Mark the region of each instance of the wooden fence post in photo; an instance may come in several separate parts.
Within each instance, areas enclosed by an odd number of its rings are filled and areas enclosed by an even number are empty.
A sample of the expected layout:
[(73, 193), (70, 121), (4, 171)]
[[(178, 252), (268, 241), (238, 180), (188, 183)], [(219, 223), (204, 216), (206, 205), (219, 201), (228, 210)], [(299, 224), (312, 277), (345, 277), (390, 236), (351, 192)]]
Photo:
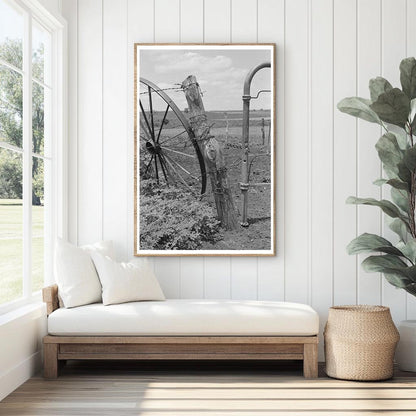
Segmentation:
[(266, 140), (268, 140), (268, 144), (270, 145), (271, 129), (271, 120), (269, 120), (268, 127), (268, 137), (267, 135), (268, 139)]
[(226, 123), (226, 129), (225, 133), (226, 137), (226, 142), (228, 142), (229, 130), (229, 126), (228, 115), (226, 111), (224, 114), (224, 115)]
[(210, 127), (207, 121), (207, 116), (205, 111), (199, 86), (195, 76), (190, 75), (183, 81), (182, 85), (187, 101), (189, 109), (189, 120), (204, 157), (215, 201), (218, 217), (223, 227), (228, 230), (236, 229), (238, 226), (237, 214), (227, 176), (227, 168), (225, 164), (222, 146), (210, 132)]

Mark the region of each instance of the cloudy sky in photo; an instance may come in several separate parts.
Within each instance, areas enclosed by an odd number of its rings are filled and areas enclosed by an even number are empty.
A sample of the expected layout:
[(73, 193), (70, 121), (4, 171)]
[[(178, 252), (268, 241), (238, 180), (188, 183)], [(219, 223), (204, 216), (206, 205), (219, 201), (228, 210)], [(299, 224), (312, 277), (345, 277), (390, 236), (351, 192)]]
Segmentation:
[[(213, 49), (159, 50), (140, 50), (139, 71), (140, 76), (153, 82), (161, 89), (173, 87), (185, 80), (188, 75), (195, 75), (203, 93), (204, 106), (207, 111), (218, 110), (241, 110), (244, 79), (250, 69), (260, 63), (271, 60), (271, 53), (269, 49), (254, 50), (250, 49), (243, 50)], [(251, 95), (256, 95), (259, 89), (271, 89), (271, 77), (270, 70), (266, 68), (258, 72), (252, 82)], [(256, 100), (251, 100), (251, 108), (258, 109), (271, 109), (271, 93), (264, 93)], [(165, 91), (172, 98), (181, 110), (188, 106), (183, 92)]]

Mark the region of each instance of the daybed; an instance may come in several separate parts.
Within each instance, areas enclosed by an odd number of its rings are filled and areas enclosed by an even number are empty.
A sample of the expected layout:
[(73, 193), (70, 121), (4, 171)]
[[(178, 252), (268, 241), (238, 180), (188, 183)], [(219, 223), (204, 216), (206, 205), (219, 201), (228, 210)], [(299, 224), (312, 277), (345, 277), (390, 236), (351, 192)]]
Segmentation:
[(58, 289), (55, 285), (43, 289), (43, 298), (47, 305), (48, 321), (48, 335), (44, 337), (44, 378), (57, 378), (59, 366), (69, 359), (132, 359), (136, 360), (151, 359), (205, 359), (228, 360), (234, 359), (265, 360), (303, 360), (304, 377), (309, 378), (317, 378), (317, 350), (319, 326), (318, 314), (309, 306), (295, 303), (266, 301), (205, 300), (176, 300), (136, 302), (105, 306), (101, 302), (73, 308), (59, 308)]

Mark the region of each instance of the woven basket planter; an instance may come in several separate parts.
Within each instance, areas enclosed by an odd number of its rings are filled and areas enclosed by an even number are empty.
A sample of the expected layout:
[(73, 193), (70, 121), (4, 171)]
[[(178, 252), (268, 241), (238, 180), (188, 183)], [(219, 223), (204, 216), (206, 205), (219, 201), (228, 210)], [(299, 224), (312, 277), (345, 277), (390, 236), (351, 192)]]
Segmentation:
[(357, 305), (355, 306), (339, 306), (330, 308), (328, 320), (324, 332), (325, 348), (326, 370), (327, 375), (334, 378), (349, 380), (384, 380), (393, 377), (393, 361), (395, 349), (399, 339), (399, 334), (392, 320), (389, 307), (379, 306)]

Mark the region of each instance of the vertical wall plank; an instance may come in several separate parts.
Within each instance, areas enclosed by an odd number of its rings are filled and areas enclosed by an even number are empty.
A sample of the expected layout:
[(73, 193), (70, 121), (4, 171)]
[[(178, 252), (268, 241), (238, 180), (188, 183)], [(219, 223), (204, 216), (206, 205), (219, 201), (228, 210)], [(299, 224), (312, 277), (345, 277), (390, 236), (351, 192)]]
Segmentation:
[(406, 4), (407, 10), (406, 22), (407, 36), (407, 48), (406, 55), (407, 57), (416, 56), (416, 27), (414, 24), (413, 16), (414, 18), (416, 11), (416, 2), (413, 0), (407, 0)]
[[(311, 220), (311, 304), (321, 317), (320, 324), (322, 333), (326, 320), (328, 309), (332, 304), (332, 282), (333, 262), (332, 255), (333, 239), (333, 212), (332, 208), (333, 194), (333, 117), (334, 113), (333, 88), (333, 0), (315, 0), (311, 10), (310, 22), (311, 92), (311, 122), (310, 168)], [(320, 359), (323, 359), (323, 342), (320, 344)]]
[(195, 299), (204, 298), (204, 259), (200, 257), (187, 257), (181, 258), (180, 279), (180, 298), (188, 298)]
[[(236, 257), (231, 257), (231, 294), (233, 299), (257, 299), (257, 267), (258, 259), (255, 257), (244, 258)], [(232, 42), (238, 43), (249, 42), (257, 42), (257, 0), (239, 0), (238, 3), (236, 1), (232, 2), (231, 12), (232, 16), (231, 31), (231, 36)]]
[(226, 299), (231, 298), (231, 261), (229, 257), (206, 257), (204, 263), (204, 293), (206, 298), (216, 299)]
[[(381, 0), (370, 0), (363, 2), (358, 2), (358, 14), (357, 41), (358, 49), (357, 76), (358, 96), (368, 98), (369, 96), (368, 79), (381, 75)], [(382, 133), (378, 125), (359, 120), (358, 125), (357, 145), (358, 183), (358, 195), (362, 197), (371, 197), (379, 200), (381, 196), (381, 189), (373, 184), (374, 180), (381, 176), (381, 164), (374, 146)], [(368, 255), (359, 255), (357, 302), (363, 304), (381, 304), (381, 277), (379, 273), (367, 273), (362, 270), (361, 262)], [(381, 235), (381, 213), (377, 207), (358, 206), (358, 235), (366, 232)]]
[(308, 302), (309, 250), (309, 214), (308, 187), (309, 183), (308, 170), (308, 115), (309, 109), (308, 96), (309, 92), (308, 73), (308, 0), (294, 0), (286, 3), (285, 68), (285, 91), (292, 91), (285, 95), (285, 213), (285, 300), (289, 301)]
[(181, 290), (180, 279), (181, 267), (180, 262), (178, 258), (154, 258), (153, 261), (154, 267), (154, 271), (157, 278), (166, 297), (167, 298), (173, 298), (175, 299), (180, 298)]
[(209, 43), (230, 42), (231, 18), (231, 0), (204, 0), (204, 41)]
[[(406, 0), (382, 0), (382, 36), (383, 40), (382, 47), (382, 75), (394, 86), (400, 86), (400, 78), (399, 67), (400, 61), (406, 56)], [(393, 319), (397, 322), (406, 318), (406, 294), (403, 290), (398, 290), (383, 279), (383, 292), (382, 301), (385, 305), (390, 307)], [(386, 227), (384, 227), (384, 233), (389, 240), (394, 234)], [(390, 198), (390, 190), (384, 190), (383, 198)]]
[(231, 298), (231, 265), (230, 258), (226, 257), (209, 257), (205, 259), (205, 267), (204, 271), (205, 277), (205, 291), (204, 289), (205, 298), (214, 299), (227, 299)]
[[(216, 43), (221, 42), (225, 43), (230, 42), (231, 16), (230, 7), (230, 0), (212, 0), (208, 1), (204, 0), (204, 41), (208, 43)], [(205, 281), (204, 279), (205, 298), (231, 298), (231, 259), (226, 257), (205, 257), (204, 271)]]
[(155, 42), (165, 42), (174, 43), (180, 41), (180, 0), (154, 0), (155, 4)]
[(243, 257), (239, 258), (232, 258), (231, 265), (231, 299), (249, 299), (256, 300), (258, 295), (257, 290), (257, 258), (249, 257)]
[[(168, 42), (172, 43), (179, 42), (180, 34), (180, 0), (155, 0), (155, 14), (154, 18), (155, 24), (155, 37), (154, 41), (158, 43)], [(170, 298), (180, 298), (181, 294), (181, 284), (180, 280), (181, 270), (181, 259), (178, 257), (161, 257), (154, 260), (155, 268), (155, 272), (165, 292), (165, 295)]]
[[(134, 160), (134, 43), (150, 43), (154, 41), (154, 5), (153, 0), (142, 0), (139, 2), (135, 0), (128, 0), (127, 8), (128, 22), (128, 42), (127, 46), (128, 52), (127, 77), (127, 107), (126, 122), (128, 127), (127, 146), (127, 164), (126, 168), (128, 181), (127, 184), (127, 219), (126, 242), (127, 250), (126, 257), (130, 258), (134, 252)], [(140, 21), (140, 24), (136, 23)]]
[[(129, 112), (128, 117), (129, 126), (128, 157), (128, 175), (130, 182), (128, 189), (132, 191), (128, 199), (129, 213), (128, 217), (129, 223), (129, 228), (127, 235), (129, 246), (129, 255), (133, 254), (133, 225), (134, 201), (132, 195), (134, 187), (133, 184), (133, 167), (134, 143), (133, 116), (134, 112), (133, 101), (134, 81), (133, 83), (134, 69), (134, 43), (151, 43), (155, 41), (155, 27), (154, 29), (155, 18), (154, 13), (155, 5), (153, 0), (128, 0), (128, 49), (129, 53), (128, 78), (129, 82), (128, 91)], [(158, 278), (165, 295), (169, 298), (176, 298), (180, 296), (180, 267), (179, 260), (174, 258), (172, 263), (169, 258), (164, 259), (152, 258), (151, 263)]]
[(129, 39), (128, 39), (130, 50), (134, 49), (132, 43), (150, 43), (154, 41), (154, 0), (128, 0), (128, 31)]
[[(334, 186), (334, 244), (333, 248), (334, 258), (334, 304), (355, 304), (357, 300), (356, 268), (358, 260), (353, 256), (348, 256), (346, 252), (346, 246), (356, 235), (356, 207), (345, 204), (347, 197), (356, 194), (356, 133), (357, 123), (354, 118), (335, 110), (334, 117)], [(347, 96), (355, 96), (357, 92), (356, 77), (356, 1), (334, 0), (334, 105)]]
[(260, 257), (258, 260), (258, 298), (268, 300), (284, 300), (284, 201), (284, 145), (285, 141), (284, 132), (284, 65), (285, 21), (284, 17), (285, 13), (285, 4), (284, 0), (260, 0), (258, 3), (258, 41), (261, 43), (276, 43), (276, 82), (275, 86), (276, 102), (275, 112), (276, 111), (275, 153), (276, 173), (275, 182), (276, 190), (276, 226), (275, 230), (276, 236), (276, 249), (277, 253), (276, 257)]
[[(68, 199), (68, 237), (69, 241), (76, 245), (78, 244), (78, 237), (77, 233), (78, 227), (78, 140), (78, 93), (69, 93), (68, 100)], [(78, 85), (78, 3), (71, 0), (63, 0), (62, 5), (62, 14), (66, 19), (68, 23), (68, 92), (77, 92)]]
[(120, 76), (120, 73), (127, 73), (128, 52), (127, 33), (127, 0), (121, 0), (116, 3), (110, 0), (103, 0), (103, 7), (103, 239), (113, 239), (117, 257), (125, 259), (127, 251), (127, 244), (125, 236), (128, 229), (126, 216), (127, 208), (127, 188), (128, 180), (126, 167), (127, 163), (127, 125), (126, 121), (127, 103), (127, 90), (126, 79)]
[(257, 0), (231, 0), (231, 41), (236, 43), (253, 42), (257, 42)]
[(95, 0), (84, 0), (78, 2), (78, 69), (78, 100), (78, 174), (79, 178), (78, 185), (78, 240), (79, 244), (90, 243), (102, 239), (102, 214), (103, 204), (102, 191), (103, 187), (102, 164), (102, 48), (102, 2)]
[[(181, 42), (188, 42), (190, 43), (203, 42), (204, 34), (203, 35), (204, 28), (203, 23), (204, 19), (203, 8), (203, 0), (180, 0), (180, 36)], [(193, 258), (185, 257), (180, 259), (181, 265), (180, 285), (181, 289), (180, 298), (204, 298), (204, 257)]]
[[(416, 2), (413, 0), (407, 0), (407, 20), (406, 24), (407, 32), (407, 46), (406, 57), (416, 57), (416, 26), (414, 23), (414, 16), (416, 16)], [(416, 297), (409, 294), (407, 294), (407, 319), (416, 319)]]
[(203, 43), (204, 33), (204, 0), (180, 0), (180, 42), (185, 43)]

